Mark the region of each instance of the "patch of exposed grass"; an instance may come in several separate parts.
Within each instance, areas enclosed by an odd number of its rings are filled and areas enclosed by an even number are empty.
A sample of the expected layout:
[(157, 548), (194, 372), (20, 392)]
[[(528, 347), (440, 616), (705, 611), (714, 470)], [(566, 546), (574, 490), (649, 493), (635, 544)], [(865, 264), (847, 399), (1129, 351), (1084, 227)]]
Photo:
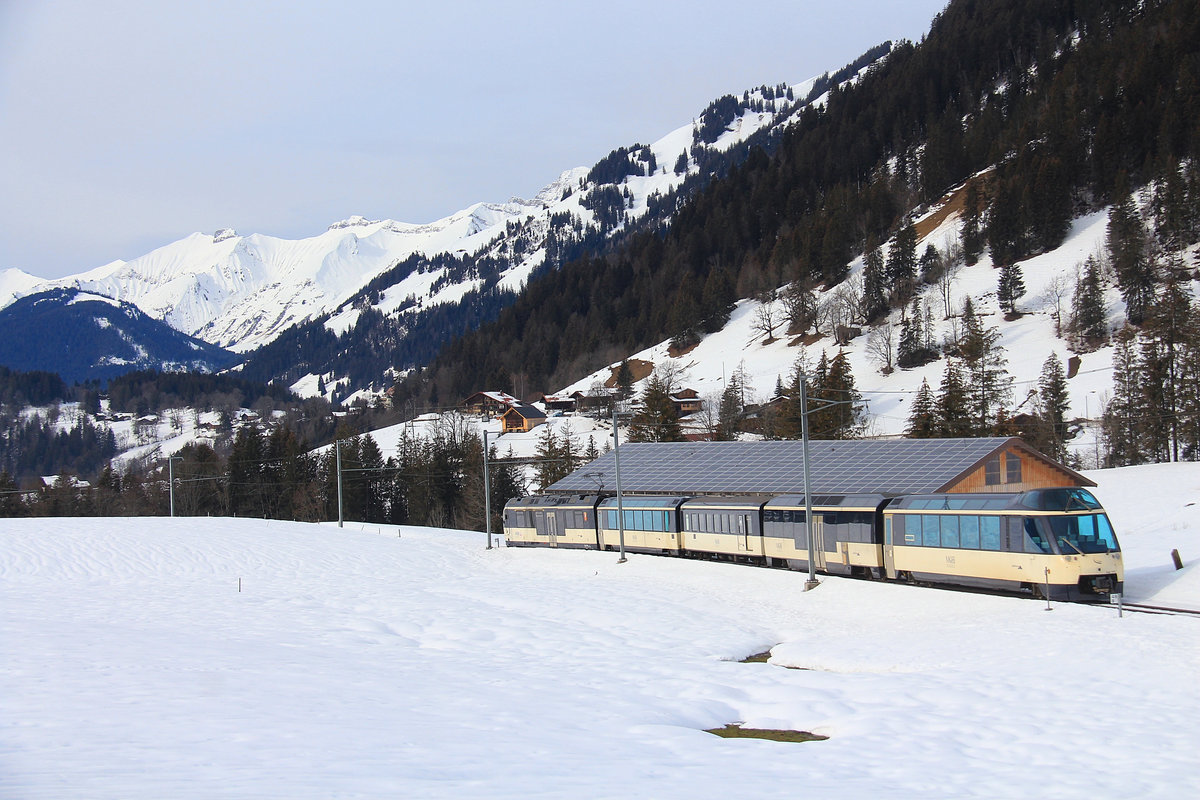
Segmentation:
[(828, 740), (828, 736), (820, 735), (805, 731), (744, 728), (737, 724), (729, 724), (721, 728), (707, 729), (706, 732), (725, 738), (753, 738), (784, 742), (796, 742), (819, 741)]
[(771, 655), (771, 651), (768, 650), (763, 652), (751, 655), (743, 659), (738, 663), (767, 663)]

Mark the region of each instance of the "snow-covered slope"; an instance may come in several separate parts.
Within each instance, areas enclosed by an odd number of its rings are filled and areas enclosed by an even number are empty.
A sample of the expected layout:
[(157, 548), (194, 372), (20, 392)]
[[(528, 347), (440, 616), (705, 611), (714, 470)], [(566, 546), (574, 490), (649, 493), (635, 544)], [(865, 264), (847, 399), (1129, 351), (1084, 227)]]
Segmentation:
[[(481, 533), (356, 525), (346, 528), (245, 519), (3, 519), (0, 555), (0, 796), (17, 798), (526, 798), (933, 797), (1180, 798), (1198, 796), (1200, 626), (1195, 619), (1127, 613), (1105, 606), (1046, 605), (1035, 601), (833, 578), (804, 593), (804, 573), (633, 554), (619, 566), (614, 553), (486, 548)], [(1125, 550), (1128, 600), (1200, 607), (1200, 489), (1188, 464), (1094, 473)], [(802, 744), (717, 738), (703, 731), (739, 721), (747, 727), (808, 730), (830, 738)], [(1182, 550), (1186, 569), (1171, 569), (1171, 548)], [(738, 663), (770, 649), (770, 663)], [(1145, 517), (1148, 498), (1161, 513)]]
[[(940, 343), (951, 334), (968, 296), (985, 326), (997, 328), (1013, 384), (1011, 409), (1021, 413), (1035, 410), (1030, 393), (1036, 390), (1045, 360), (1055, 352), (1065, 366), (1073, 356), (1080, 360), (1068, 384), (1071, 405), (1068, 418), (1097, 420), (1112, 394), (1112, 346), (1076, 354), (1056, 332), (1056, 312), (1068, 320), (1076, 275), (1089, 255), (1105, 262), (1106, 210), (1076, 218), (1064, 243), (1057, 249), (1021, 262), (1027, 293), (1016, 302), (1020, 318), (1007, 321), (996, 296), (998, 273), (986, 252), (974, 266), (957, 268), (949, 285), (949, 309), (938, 284), (920, 287), (921, 299), (932, 308), (934, 341)], [(759, 329), (760, 300), (742, 300), (724, 329), (703, 339), (699, 345), (679, 357), (672, 357), (666, 341), (628, 357), (675, 367), (681, 385), (697, 390), (702, 397), (718, 398), (729, 376), (741, 366), (748, 378), (747, 402), (765, 402), (772, 397), (778, 379), (787, 386), (797, 360), (802, 355), (815, 367), (823, 350), (831, 360), (842, 349), (849, 359), (857, 387), (866, 402), (870, 419), (867, 435), (899, 435), (907, 428), (913, 397), (924, 379), (936, 393), (945, 369), (945, 358), (914, 369), (896, 369), (887, 375), (869, 349), (870, 328), (841, 348), (829, 333), (807, 346), (784, 334), (788, 323), (781, 321), (772, 342)], [(952, 213), (920, 240), (918, 254), (930, 243), (944, 254), (956, 243), (959, 216)], [(1110, 330), (1125, 320), (1124, 304), (1110, 274), (1104, 291)], [(1094, 429), (1087, 429), (1068, 444), (1085, 464), (1097, 464)], [(610, 378), (614, 364), (565, 387), (551, 387), (554, 394), (587, 393), (594, 384)], [(831, 302), (835, 293), (861, 275), (862, 258), (851, 263), (849, 282), (824, 293), (821, 302)], [(783, 302), (772, 302), (775, 320), (783, 320)], [(901, 313), (895, 309), (885, 321), (898, 327)], [(1192, 294), (1200, 296), (1200, 281), (1191, 281)]]

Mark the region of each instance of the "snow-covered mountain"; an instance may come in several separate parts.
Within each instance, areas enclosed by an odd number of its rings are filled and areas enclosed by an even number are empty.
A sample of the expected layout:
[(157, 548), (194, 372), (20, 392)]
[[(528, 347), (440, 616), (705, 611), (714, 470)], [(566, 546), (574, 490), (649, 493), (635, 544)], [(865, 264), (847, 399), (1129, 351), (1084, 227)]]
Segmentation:
[[(240, 235), (231, 229), (194, 234), (129, 261), (116, 261), (84, 273), (44, 282), (15, 269), (0, 274), (0, 308), (21, 296), (53, 288), (74, 288), (130, 303), (184, 333), (237, 352), (249, 352), (268, 343), (295, 324), (332, 314), (330, 330), (345, 331), (368, 304), (389, 315), (402, 308), (459, 302), (470, 290), (483, 288), (489, 279), (478, 274), (454, 275), (428, 260), (440, 254), (496, 259), (497, 271), (490, 284), (518, 292), (532, 272), (574, 241), (604, 239), (649, 214), (670, 216), (661, 199), (681, 190), (690, 179), (696, 185), (727, 164), (718, 157), (758, 133), (783, 127), (811, 100), (816, 80), (795, 86), (764, 87), (716, 101), (697, 118), (651, 144), (616, 149), (592, 168), (568, 169), (530, 200), (514, 198), (504, 203), (479, 203), (429, 225), (351, 217), (308, 239), (288, 240), (261, 234)], [(416, 256), (422, 256), (382, 294), (350, 307), (346, 304), (376, 277)], [(816, 91), (824, 92), (827, 76)]]
[(192, 338), (151, 317), (132, 304), (76, 289), (50, 289), (23, 297), (0, 310), (0, 363), (18, 370), (56, 372), (67, 382), (108, 379), (134, 370), (149, 369), (165, 371), (212, 372), (228, 367), (238, 360), (234, 354), (206, 342)]

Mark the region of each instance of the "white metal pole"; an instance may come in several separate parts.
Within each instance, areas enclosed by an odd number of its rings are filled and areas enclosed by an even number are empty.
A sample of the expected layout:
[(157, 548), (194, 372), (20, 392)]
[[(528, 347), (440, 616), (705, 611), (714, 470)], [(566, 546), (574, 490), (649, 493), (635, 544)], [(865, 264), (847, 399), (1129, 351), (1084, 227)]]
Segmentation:
[(337, 476), (338, 528), (343, 527), (343, 497), (342, 474), (342, 468), (340, 448), (340, 440), (335, 440)]
[(805, 503), (805, 524), (807, 533), (808, 555), (808, 569), (809, 575), (805, 585), (805, 592), (815, 588), (820, 585), (815, 576), (815, 550), (813, 516), (811, 496), (809, 434), (807, 396), (807, 378), (803, 373), (800, 377), (803, 454), (803, 472)]
[(483, 430), (483, 446), (484, 476), (486, 528), (487, 544), (486, 549), (492, 549), (492, 544), (490, 486), (490, 477), (488, 447), (488, 430)]
[(612, 419), (613, 423), (615, 478), (617, 497), (619, 542), (619, 556), (618, 563), (626, 563), (624, 544), (625, 534), (623, 512), (623, 501), (620, 477), (619, 444), (619, 437), (617, 423), (617, 411), (614, 403)]
[(169, 481), (169, 513), (171, 518), (175, 517), (175, 498), (174, 489), (173, 466), (173, 461), (177, 459), (174, 457), (168, 457)]

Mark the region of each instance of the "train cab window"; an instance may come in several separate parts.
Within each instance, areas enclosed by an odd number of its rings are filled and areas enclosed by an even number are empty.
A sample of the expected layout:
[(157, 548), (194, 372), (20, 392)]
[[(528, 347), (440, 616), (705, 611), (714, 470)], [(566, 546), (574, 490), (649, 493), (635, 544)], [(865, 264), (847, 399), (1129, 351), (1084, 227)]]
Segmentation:
[(1105, 513), (1073, 516), (1055, 516), (1047, 518), (1051, 533), (1059, 546), (1059, 550), (1063, 555), (1115, 552), (1119, 550), (1114, 532)]
[(985, 484), (991, 486), (1001, 484), (1001, 465), (999, 455), (985, 462)]
[(1005, 457), (1006, 477), (1006, 483), (1022, 483), (1022, 465), (1020, 457), (1008, 452)]
[(980, 549), (980, 517), (971, 515), (964, 515), (959, 518), (960, 526), (960, 547), (967, 549)]
[(1025, 535), (1024, 542), (1025, 546), (1024, 550), (1028, 553), (1051, 553), (1050, 545), (1042, 535), (1036, 523), (1037, 519), (1030, 517), (1024, 518), (1024, 531)]

